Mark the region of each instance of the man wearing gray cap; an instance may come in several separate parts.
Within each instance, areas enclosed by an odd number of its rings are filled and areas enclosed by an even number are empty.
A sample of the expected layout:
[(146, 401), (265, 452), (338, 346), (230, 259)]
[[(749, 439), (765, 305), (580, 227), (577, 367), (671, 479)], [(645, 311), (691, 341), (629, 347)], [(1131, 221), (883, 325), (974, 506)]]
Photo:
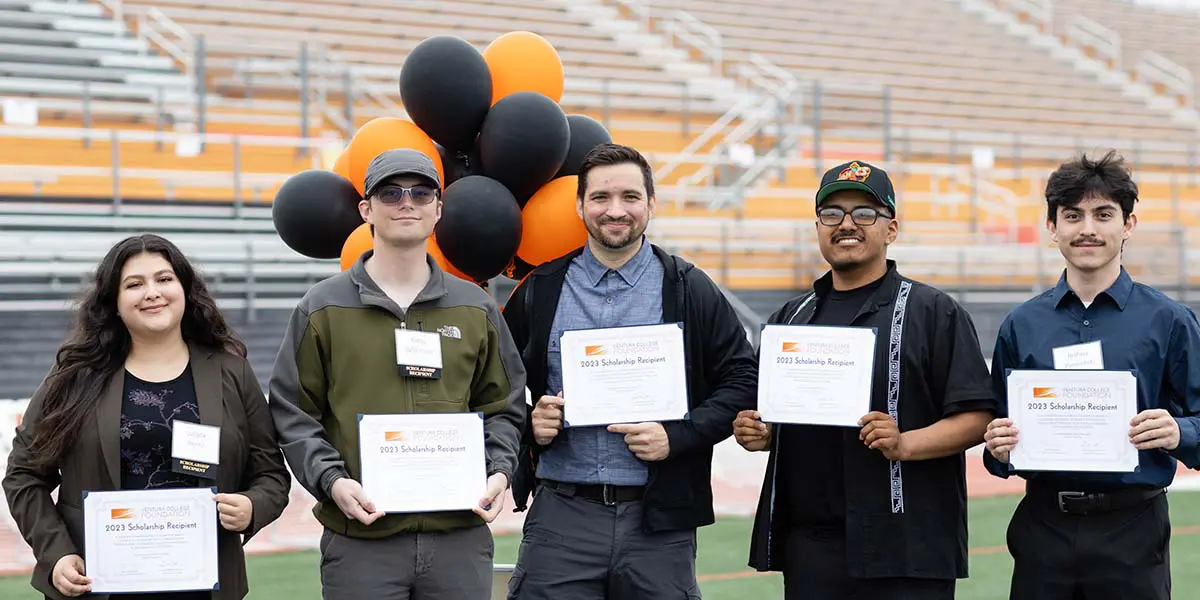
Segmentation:
[[(525, 370), (495, 301), (477, 285), (444, 273), (425, 249), (442, 209), (440, 176), (429, 156), (404, 148), (381, 153), (369, 165), (359, 212), (373, 230), (373, 246), (348, 270), (313, 286), (293, 312), (270, 382), (270, 405), (284, 454), (296, 478), (319, 502), (313, 512), (325, 529), (320, 542), (322, 591), (325, 600), (360, 599), (486, 600), (491, 597), (493, 542), (488, 524), (498, 515), (513, 471), (524, 418)], [(487, 486), (474, 510), (384, 514), (363, 491), (359, 415), (450, 413), (482, 413)], [(417, 345), (438, 356), (413, 358), (398, 350), (408, 336), (425, 341)], [(424, 368), (431, 357), (441, 368)], [(413, 489), (430, 483), (413, 480)]]

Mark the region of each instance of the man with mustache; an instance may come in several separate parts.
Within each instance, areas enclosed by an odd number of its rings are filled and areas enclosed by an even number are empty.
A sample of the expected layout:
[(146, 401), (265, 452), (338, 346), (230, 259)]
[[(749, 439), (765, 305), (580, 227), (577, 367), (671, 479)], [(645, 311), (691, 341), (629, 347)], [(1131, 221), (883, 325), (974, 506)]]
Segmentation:
[[(651, 167), (642, 155), (628, 146), (604, 144), (593, 149), (584, 159), (578, 176), (577, 211), (589, 234), (586, 246), (535, 269), (514, 291), (506, 305), (505, 316), (524, 361), (534, 405), (530, 413), (512, 489), (518, 510), (525, 510), (530, 492), (535, 497), (526, 517), (518, 560), (508, 588), (510, 600), (655, 600), (663, 598), (701, 598), (695, 572), (696, 528), (715, 522), (710, 478), (713, 446), (730, 435), (730, 423), (739, 410), (754, 407), (757, 374), (752, 347), (744, 329), (722, 292), (700, 269), (650, 243), (644, 234), (656, 205)], [(682, 322), (689, 412), (685, 420), (590, 427), (563, 425), (563, 409), (574, 400), (563, 396), (561, 338), (563, 331)]]
[[(1122, 158), (1112, 151), (1097, 161), (1085, 155), (1064, 164), (1049, 177), (1046, 187), (1047, 228), (1067, 263), (1058, 285), (1013, 309), (1001, 326), (993, 354), (992, 376), (1002, 416), (988, 424), (984, 465), (998, 477), (1020, 476), (1026, 480), (1026, 493), (1012, 518), (1008, 540), (1014, 564), (1009, 597), (1022, 600), (1170, 599), (1170, 525), (1165, 488), (1172, 482), (1179, 460), (1192, 469), (1200, 468), (1200, 325), (1192, 310), (1146, 285), (1133, 282), (1121, 261), (1122, 248), (1135, 229), (1138, 188)], [(1020, 431), (1007, 416), (1007, 372), (1011, 369), (1051, 369), (1072, 367), (1055, 361), (1055, 350), (1091, 343), (1096, 353), (1086, 368), (1131, 371), (1136, 375), (1139, 413), (1129, 422), (1128, 439), (1139, 450), (1139, 469), (1127, 473), (1017, 472), (1009, 463), (1010, 452), (1020, 443)]]
[(733, 423), (735, 439), (749, 451), (771, 451), (751, 541), (750, 565), (761, 571), (783, 571), (786, 599), (953, 600), (956, 580), (967, 576), (965, 466), (964, 450), (979, 443), (996, 407), (973, 321), (964, 309), (944, 292), (902, 276), (886, 251), (899, 234), (894, 189), (886, 171), (863, 161), (853, 161), (826, 172), (816, 196), (816, 235), (830, 271), (814, 283), (812, 292), (788, 302), (768, 318), (768, 324), (838, 326), (876, 329), (870, 407), (856, 428), (763, 423), (757, 410), (742, 411)]

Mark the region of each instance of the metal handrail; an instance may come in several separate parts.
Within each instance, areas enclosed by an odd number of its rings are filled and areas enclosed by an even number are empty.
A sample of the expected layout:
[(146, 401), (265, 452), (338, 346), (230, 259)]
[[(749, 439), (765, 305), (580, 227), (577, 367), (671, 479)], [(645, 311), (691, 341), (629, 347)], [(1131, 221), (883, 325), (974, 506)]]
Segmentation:
[(1189, 108), (1193, 106), (1196, 87), (1194, 77), (1189, 69), (1153, 51), (1147, 51), (1142, 54), (1141, 59), (1134, 67), (1135, 72), (1141, 77), (1160, 84), (1182, 97), (1184, 107)]
[(1068, 39), (1082, 46), (1092, 48), (1111, 61), (1113, 68), (1121, 69), (1123, 60), (1122, 39), (1118, 33), (1093, 20), (1081, 15), (1077, 15), (1072, 17), (1063, 33)]

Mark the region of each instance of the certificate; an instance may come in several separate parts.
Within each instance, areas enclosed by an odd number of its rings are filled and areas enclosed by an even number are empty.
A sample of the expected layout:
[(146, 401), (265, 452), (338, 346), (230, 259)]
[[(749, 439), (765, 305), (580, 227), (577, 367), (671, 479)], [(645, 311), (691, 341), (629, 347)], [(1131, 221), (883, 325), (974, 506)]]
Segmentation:
[(359, 415), (359, 426), (362, 488), (379, 511), (390, 513), (408, 513), (461, 510), (470, 510), (477, 506), (486, 489), (483, 417), (481, 413), (438, 413), (425, 414)]
[(766, 325), (760, 336), (758, 410), (764, 422), (857, 427), (860, 419), (870, 411), (877, 331), (873, 328), (802, 325)]
[(564, 406), (564, 425), (569, 426), (591, 426), (627, 423), (679, 420), (686, 418), (689, 409), (688, 402), (682, 324), (671, 324), (568, 331), (561, 336), (561, 348)]
[(92, 593), (117, 593), (201, 591), (218, 589), (217, 511), (214, 499), (215, 487), (174, 489), (100, 492), (85, 492), (83, 501), (86, 572), (92, 580)]
[(1028, 471), (1108, 472), (1133, 472), (1139, 464), (1138, 451), (1129, 438), (1130, 423), (1137, 411), (1136, 377), (1129, 371), (1014, 370), (1008, 375), (1007, 384), (1009, 415), (1019, 432), (1018, 442), (1010, 454), (1010, 462), (1014, 469)]

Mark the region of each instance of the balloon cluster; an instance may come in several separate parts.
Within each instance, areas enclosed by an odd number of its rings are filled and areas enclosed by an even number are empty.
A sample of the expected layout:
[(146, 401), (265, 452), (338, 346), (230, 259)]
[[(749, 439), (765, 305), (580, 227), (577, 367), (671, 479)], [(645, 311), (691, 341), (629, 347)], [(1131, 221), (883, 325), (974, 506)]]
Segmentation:
[(608, 131), (594, 119), (580, 114), (565, 114), (559, 104), (564, 88), (563, 64), (555, 48), (539, 35), (518, 30), (498, 37), (482, 52), (455, 35), (430, 37), (414, 47), (403, 64), (398, 89), (409, 118), (379, 117), (361, 126), (329, 170), (308, 170), (290, 177), (276, 193), (271, 214), (279, 236), (294, 251), (313, 258), (339, 258), (345, 271), (373, 244), (372, 235), (358, 211), (367, 166), (376, 155), (395, 148), (411, 148), (430, 156), (443, 179), (443, 213), (426, 248), (445, 271), (480, 284), (502, 273), (518, 280), (535, 267), (584, 245), (587, 233), (575, 210), (578, 171), (585, 154), (597, 145), (613, 141)]

